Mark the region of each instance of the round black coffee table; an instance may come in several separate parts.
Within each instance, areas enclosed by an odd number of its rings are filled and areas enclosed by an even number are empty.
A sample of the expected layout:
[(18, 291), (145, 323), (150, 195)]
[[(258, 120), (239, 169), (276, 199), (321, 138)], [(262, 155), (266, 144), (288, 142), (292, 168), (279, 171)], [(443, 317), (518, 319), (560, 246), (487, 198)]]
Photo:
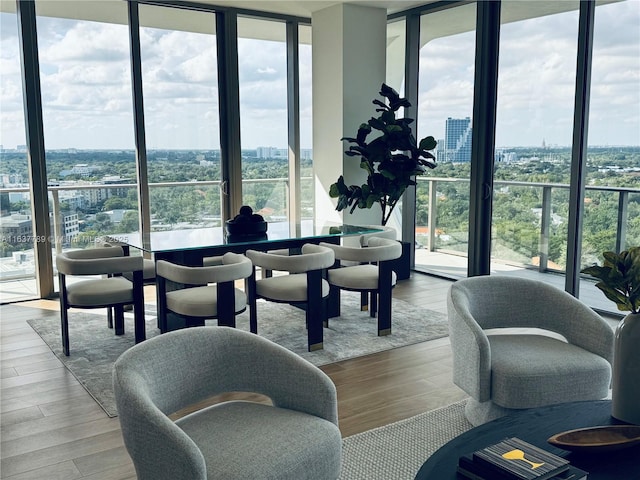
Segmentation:
[(640, 447), (636, 446), (612, 452), (580, 454), (559, 449), (548, 443), (547, 439), (554, 434), (573, 429), (604, 425), (623, 424), (611, 417), (611, 402), (607, 400), (599, 401), (565, 403), (546, 407), (526, 410), (498, 419), (472, 429), (455, 438), (436, 451), (423, 465), (414, 480), (460, 480), (455, 471), (459, 457), (498, 442), (508, 437), (517, 437), (555, 454), (566, 458), (575, 466), (589, 472), (588, 480), (640, 480)]

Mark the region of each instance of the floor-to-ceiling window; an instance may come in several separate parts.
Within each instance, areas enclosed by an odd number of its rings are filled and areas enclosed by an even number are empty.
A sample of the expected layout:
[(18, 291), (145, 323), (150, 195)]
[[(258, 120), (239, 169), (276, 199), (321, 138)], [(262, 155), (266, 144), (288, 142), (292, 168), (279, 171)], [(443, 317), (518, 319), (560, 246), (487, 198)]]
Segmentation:
[(126, 4), (115, 4), (111, 6), (112, 19), (119, 19), (122, 23), (62, 18), (67, 12), (40, 8), (42, 4), (36, 2), (38, 45), (47, 175), (52, 246), (58, 251), (69, 248), (86, 248), (94, 245), (103, 234), (138, 230), (138, 210), (130, 79), (129, 47), (126, 20)]
[(299, 47), (298, 59), (299, 71), (300, 136), (300, 211), (301, 221), (314, 219), (314, 193), (312, 133), (313, 135), (312, 108), (312, 59), (311, 26), (307, 25), (298, 25)]
[[(386, 84), (397, 91), (401, 96), (406, 97), (405, 86), (406, 41), (407, 21), (402, 18), (387, 24), (386, 72), (385, 79)], [(403, 221), (402, 214), (405, 197), (401, 198), (385, 225), (395, 229), (399, 239), (402, 235), (402, 227)], [(408, 115), (404, 108), (400, 108), (397, 114), (398, 118)]]
[(0, 151), (0, 219), (2, 227), (0, 234), (0, 282), (15, 281), (15, 288), (0, 290), (0, 300), (4, 302), (27, 295), (32, 296), (38, 295), (34, 278), (36, 266), (34, 259), (34, 245), (32, 233), (32, 216), (28, 186), (28, 162), (26, 146), (17, 22), (16, 13), (0, 13), (0, 79), (2, 86), (1, 90)]
[(140, 40), (148, 180), (151, 185), (149, 191), (151, 230), (173, 230), (217, 226), (221, 225), (221, 199), (219, 186), (221, 171), (215, 14), (167, 7), (140, 5)]
[[(419, 105), (417, 122), (419, 139), (431, 134), (438, 142), (436, 153), (437, 167), (418, 179), (415, 222), (416, 234), (415, 269), (459, 277), (467, 276), (466, 257), (468, 247), (469, 184), (471, 153), (474, 74), (476, 4), (467, 5), (421, 16), (420, 26)], [(451, 254), (447, 256), (427, 255), (437, 251)]]
[[(252, 174), (246, 200), (260, 204), (269, 219), (286, 219), (290, 215), (289, 194), (293, 173), (307, 179), (301, 183), (301, 213), (304, 219), (313, 217), (311, 130), (311, 20), (256, 12), (256, 18), (240, 17), (234, 9), (223, 8), (222, 13), (207, 5), (140, 1), (131, 8), (126, 1), (97, 2), (35, 2), (42, 91), (51, 232), (53, 250), (90, 246), (101, 234), (131, 232), (145, 226), (151, 230), (188, 228), (217, 225), (224, 219), (220, 186), (224, 162), (229, 166), (236, 144), (247, 150), (245, 171)], [(227, 36), (238, 27), (240, 43), (248, 42), (240, 56), (242, 109), (232, 102), (225, 103), (226, 112), (223, 116), (217, 102), (232, 92), (219, 92), (221, 70), (217, 58), (221, 51), (235, 55), (235, 39)], [(9, 119), (7, 106), (16, 100), (21, 88), (19, 76), (15, 76), (15, 89), (8, 88), (10, 50), (3, 45), (3, 139)], [(235, 128), (225, 131), (225, 145), (231, 148), (228, 159), (222, 158), (221, 116), (242, 118), (242, 132)], [(288, 171), (287, 150), (297, 120), (301, 135), (295, 152), (296, 172)], [(287, 57), (287, 28), (291, 25), (298, 29), (298, 54)], [(299, 63), (299, 96), (291, 94), (293, 82), (287, 60)], [(149, 212), (137, 199), (149, 187), (150, 224), (144, 221)], [(222, 70), (229, 80), (238, 74), (229, 62)], [(235, 176), (226, 189), (237, 191), (243, 187)], [(24, 179), (28, 177), (25, 148), (20, 147), (23, 161)], [(299, 105), (300, 114), (293, 116), (287, 102)], [(226, 36), (221, 40), (217, 34), (223, 18)], [(28, 196), (42, 199), (47, 193), (32, 190)], [(10, 39), (12, 29), (3, 25), (3, 39)], [(16, 14), (3, 13), (3, 22), (16, 20)], [(259, 76), (263, 81), (263, 91), (253, 91)], [(264, 159), (257, 158), (258, 147), (269, 155)], [(136, 30), (128, 31), (129, 12)], [(137, 152), (141, 164), (136, 164), (136, 142), (143, 148)], [(21, 63), (14, 54), (15, 74)], [(51, 280), (42, 293), (51, 294)], [(13, 39), (17, 47), (17, 29), (13, 26)], [(28, 122), (27, 131), (40, 132)], [(24, 139), (10, 139), (20, 145), (27, 143)], [(138, 48), (141, 59), (139, 64), (134, 53)], [(253, 187), (262, 184), (269, 185), (266, 190)], [(273, 157), (284, 162), (273, 166)], [(137, 186), (137, 177), (148, 183)], [(11, 11), (3, 1), (2, 12)]]
[[(565, 273), (576, 271), (576, 265), (569, 265), (567, 246), (571, 238), (582, 237), (581, 266), (597, 261), (602, 250), (625, 248), (638, 243), (638, 144), (639, 94), (637, 71), (639, 58), (638, 23), (640, 4), (632, 1), (597, 2), (593, 51), (593, 75), (586, 74), (578, 69), (587, 62), (579, 52), (589, 50), (589, 31), (579, 35), (580, 14), (586, 14), (579, 1), (556, 2), (506, 1), (501, 2), (499, 48), (494, 52), (479, 52), (499, 59), (494, 158), (483, 160), (493, 172), (491, 242), (491, 273), (537, 276), (564, 289)], [(422, 46), (418, 79), (420, 92), (419, 136), (434, 134), (438, 140), (438, 167), (425, 178), (419, 178), (416, 208), (416, 239), (430, 248), (416, 250), (416, 269), (438, 273), (455, 278), (466, 275), (466, 265), (454, 254), (457, 249), (463, 257), (471, 249), (462, 228), (452, 229), (451, 220), (461, 227), (469, 217), (468, 206), (479, 199), (468, 199), (468, 190), (443, 190), (439, 183), (464, 180), (465, 175), (456, 174), (449, 178), (449, 168), (462, 172), (465, 165), (461, 160), (466, 136), (473, 138), (472, 95), (466, 97), (467, 116), (462, 109), (461, 92), (473, 90), (473, 54), (466, 60), (469, 83), (451, 76), (466, 54), (473, 51), (474, 24), (464, 12), (474, 4), (461, 6), (425, 6), (420, 27), (421, 36), (440, 29), (455, 28), (457, 32), (449, 32)], [(569, 230), (571, 217), (580, 218), (577, 204), (570, 205), (570, 196), (579, 190), (573, 179), (582, 161), (586, 166), (587, 176), (582, 231)], [(583, 132), (575, 119), (576, 83), (590, 82), (590, 97), (581, 100), (590, 110), (590, 123)], [(454, 42), (465, 33), (469, 34), (468, 48), (462, 53), (451, 50), (447, 42)], [(588, 131), (589, 146), (584, 159), (576, 153), (581, 147), (577, 138)], [(435, 44), (444, 60), (434, 63), (422, 54)], [(587, 285), (583, 298), (592, 306), (603, 308), (602, 302), (593, 303), (593, 285)], [(434, 99), (447, 106), (452, 115), (438, 115)], [(421, 185), (433, 181), (431, 177), (446, 177), (437, 181), (437, 187), (427, 192)], [(474, 172), (467, 171), (465, 177), (473, 182)], [(440, 79), (440, 91), (433, 86), (434, 79)], [(438, 121), (443, 124), (438, 135)], [(444, 15), (449, 21), (438, 21)]]
[[(581, 255), (581, 268), (603, 260), (602, 252), (624, 250), (630, 247), (640, 245), (640, 15), (640, 3), (634, 0), (611, 3), (599, 3), (595, 8), (594, 29), (593, 60), (592, 66), (585, 197)], [(579, 290), (580, 298), (587, 298), (591, 304), (603, 308), (615, 308), (611, 301), (598, 291), (592, 296), (593, 282), (583, 279)]]
[(565, 271), (566, 258), (569, 181), (571, 162), (578, 23), (578, 1), (564, 2), (551, 12), (548, 3), (502, 1), (500, 41), (496, 137), (495, 144), (492, 237), (492, 270), (501, 269), (506, 263), (521, 266), (539, 266), (541, 270)]
[(238, 17), (238, 50), (241, 139), (242, 161), (242, 203), (251, 207), (268, 221), (284, 221), (288, 219), (287, 190), (288, 178), (287, 65), (286, 23), (254, 18)]

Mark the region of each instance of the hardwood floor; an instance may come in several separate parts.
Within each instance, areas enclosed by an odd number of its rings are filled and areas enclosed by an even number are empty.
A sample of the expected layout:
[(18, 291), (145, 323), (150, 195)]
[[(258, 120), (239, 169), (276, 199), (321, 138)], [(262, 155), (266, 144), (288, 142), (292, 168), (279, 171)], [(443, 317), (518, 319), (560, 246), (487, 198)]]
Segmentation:
[[(47, 346), (25, 321), (33, 317), (33, 308), (40, 308), (45, 315), (58, 310), (56, 301), (35, 301), (0, 306), (1, 386), (0, 397), (1, 455), (0, 474), (2, 479), (12, 480), (59, 479), (122, 480), (135, 479), (135, 473), (122, 441), (118, 419), (108, 417), (93, 399), (53, 354)], [(451, 357), (448, 339), (444, 338), (328, 365), (321, 368), (335, 381), (338, 391), (340, 426), (344, 437), (392, 422), (460, 400), (467, 396), (451, 382)], [(446, 311), (446, 293), (451, 282), (413, 272), (411, 279), (400, 281), (394, 292), (394, 297), (423, 307), (442, 312)]]

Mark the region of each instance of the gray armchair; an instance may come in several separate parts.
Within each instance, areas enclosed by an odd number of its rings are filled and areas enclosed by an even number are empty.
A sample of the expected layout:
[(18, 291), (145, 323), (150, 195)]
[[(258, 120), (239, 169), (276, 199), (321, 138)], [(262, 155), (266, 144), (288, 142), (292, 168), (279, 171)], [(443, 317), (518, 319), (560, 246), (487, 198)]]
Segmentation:
[[(338, 428), (336, 389), (331, 380), (319, 369), (288, 350), (257, 335), (227, 327), (208, 326), (174, 331), (151, 339), (126, 351), (115, 363), (113, 374), (114, 391), (125, 445), (133, 461), (139, 480), (222, 480), (271, 479), (276, 480), (337, 479), (341, 466), (341, 435)], [(242, 401), (229, 401), (206, 407), (174, 421), (167, 416), (222, 392), (257, 392), (269, 397), (274, 405)]]
[[(565, 402), (602, 399), (608, 395), (613, 351), (613, 330), (606, 321), (584, 304), (566, 292), (540, 281), (506, 276), (480, 276), (459, 280), (451, 286), (447, 298), (451, 346), (453, 353), (453, 382), (470, 395), (465, 412), (471, 424), (478, 425), (509, 413), (514, 409), (524, 409)], [(528, 330), (509, 330), (505, 332), (505, 328), (524, 328)], [(531, 329), (540, 329), (555, 333), (550, 334)]]

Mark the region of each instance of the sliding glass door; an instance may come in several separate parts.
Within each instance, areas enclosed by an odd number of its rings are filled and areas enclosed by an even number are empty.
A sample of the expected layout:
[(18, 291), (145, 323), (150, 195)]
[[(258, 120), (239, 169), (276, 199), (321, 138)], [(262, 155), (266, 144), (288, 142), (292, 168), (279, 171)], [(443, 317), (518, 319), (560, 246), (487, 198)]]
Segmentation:
[[(640, 244), (640, 76), (640, 4), (635, 1), (618, 2), (598, 4), (595, 10), (593, 57), (586, 174), (586, 185), (580, 266), (584, 267), (603, 260), (602, 253), (606, 251), (621, 251)], [(615, 309), (614, 304), (595, 288), (593, 279), (583, 278), (580, 284), (579, 297), (592, 306), (608, 310)]]
[(432, 134), (438, 142), (437, 151), (437, 168), (418, 178), (415, 221), (416, 236), (415, 269), (456, 278), (465, 277), (467, 273), (468, 232), (469, 224), (469, 199), (474, 81), (475, 35), (476, 4), (470, 4), (422, 16), (420, 23), (420, 63), (419, 78), (418, 139)]

